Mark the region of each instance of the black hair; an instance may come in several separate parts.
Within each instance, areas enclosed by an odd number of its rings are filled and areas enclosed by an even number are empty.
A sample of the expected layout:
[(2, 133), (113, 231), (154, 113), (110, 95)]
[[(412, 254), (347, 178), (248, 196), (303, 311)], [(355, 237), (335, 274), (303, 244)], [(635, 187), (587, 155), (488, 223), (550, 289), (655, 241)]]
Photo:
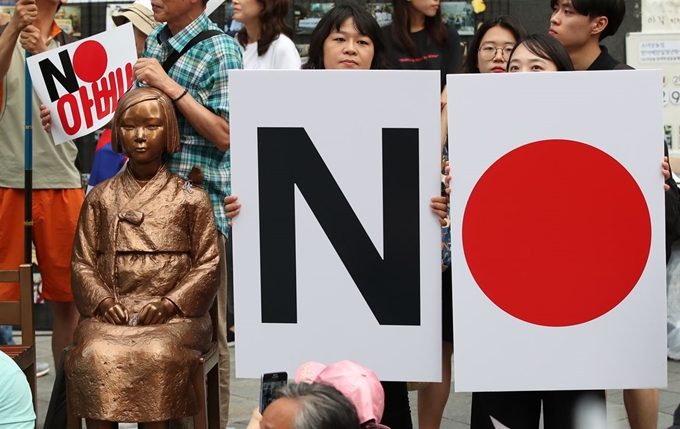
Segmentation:
[[(256, 0), (263, 7), (258, 18), (260, 22), (261, 30), (261, 34), (258, 43), (258, 56), (264, 55), (268, 50), (271, 44), (282, 34), (292, 39), (293, 35), (293, 28), (286, 22), (289, 6), (289, 0)], [(245, 48), (248, 41), (248, 34), (245, 25), (237, 34), (237, 39), (241, 45)]]
[(519, 20), (513, 16), (507, 15), (501, 15), (496, 18), (487, 20), (478, 28), (468, 48), (468, 54), (462, 68), (462, 73), (480, 73), (478, 65), (478, 52), (480, 48), (481, 42), (488, 30), (498, 26), (511, 32), (517, 43), (528, 36), (527, 31)]
[[(397, 50), (408, 53), (412, 55), (416, 55), (416, 45), (410, 35), (411, 21), (411, 5), (410, 0), (392, 0), (393, 6), (393, 21), (391, 27), (393, 42)], [(443, 48), (446, 44), (448, 40), (447, 32), (441, 14), (441, 8), (439, 8), (433, 17), (425, 16), (425, 31), (427, 31), (430, 41), (434, 41), (439, 47)]]
[[(600, 33), (599, 40), (601, 40), (616, 33), (624, 18), (626, 9), (625, 0), (570, 0), (574, 8), (577, 12), (590, 18), (594, 18), (600, 16), (604, 16), (608, 19), (608, 23), (604, 30)], [(550, 0), (551, 7), (553, 11), (560, 0)]]
[(379, 25), (373, 16), (362, 6), (351, 4), (345, 4), (334, 7), (323, 16), (312, 33), (309, 48), (309, 56), (308, 61), (300, 68), (305, 69), (324, 69), (323, 56), (323, 46), (326, 39), (331, 32), (339, 30), (343, 22), (349, 18), (353, 18), (356, 30), (361, 34), (371, 39), (374, 46), (374, 53), (370, 69), (388, 69), (388, 63), (386, 49), (381, 30)]
[(517, 48), (522, 45), (531, 53), (541, 58), (552, 62), (556, 65), (557, 71), (574, 71), (574, 67), (571, 59), (566, 49), (561, 43), (551, 36), (544, 34), (531, 34), (517, 44), (508, 58), (508, 66)]

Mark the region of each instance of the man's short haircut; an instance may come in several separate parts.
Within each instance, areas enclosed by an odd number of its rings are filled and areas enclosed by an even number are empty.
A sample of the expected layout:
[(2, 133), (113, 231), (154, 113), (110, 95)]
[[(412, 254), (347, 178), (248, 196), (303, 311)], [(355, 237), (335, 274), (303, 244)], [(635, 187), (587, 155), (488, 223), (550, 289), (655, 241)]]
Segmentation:
[[(599, 16), (604, 16), (608, 18), (608, 23), (606, 27), (600, 35), (599, 39), (601, 40), (616, 33), (624, 18), (626, 9), (624, 0), (571, 0), (572, 5), (576, 11), (591, 18)], [(554, 8), (560, 0), (550, 0), (551, 8)]]
[(332, 386), (322, 383), (309, 384), (305, 383), (291, 383), (277, 390), (275, 398), (289, 398), (299, 403), (300, 409), (295, 418), (293, 429), (360, 429), (359, 419), (355, 407), (344, 395)]

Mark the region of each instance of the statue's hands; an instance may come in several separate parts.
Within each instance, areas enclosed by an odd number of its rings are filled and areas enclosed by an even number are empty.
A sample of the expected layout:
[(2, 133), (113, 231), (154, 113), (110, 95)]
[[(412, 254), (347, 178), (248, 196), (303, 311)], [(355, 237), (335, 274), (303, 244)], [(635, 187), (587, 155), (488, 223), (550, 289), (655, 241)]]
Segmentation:
[(125, 325), (128, 323), (129, 317), (127, 309), (120, 303), (116, 303), (113, 298), (105, 298), (99, 305), (98, 309), (99, 313), (105, 322), (116, 325)]
[(139, 314), (138, 323), (140, 325), (150, 325), (166, 323), (170, 318), (177, 314), (177, 309), (170, 299), (160, 299), (162, 300), (151, 302), (143, 307)]

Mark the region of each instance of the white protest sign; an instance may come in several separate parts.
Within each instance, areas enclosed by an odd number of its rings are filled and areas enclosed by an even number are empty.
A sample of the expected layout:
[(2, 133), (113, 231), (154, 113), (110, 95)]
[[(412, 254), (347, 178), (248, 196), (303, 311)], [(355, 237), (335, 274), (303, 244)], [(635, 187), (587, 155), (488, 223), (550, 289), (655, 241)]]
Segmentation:
[(680, 0), (642, 0), (642, 6), (641, 21), (643, 33), (680, 33)]
[(126, 24), (109, 31), (28, 58), (27, 62), (34, 88), (40, 99), (51, 111), (52, 124), (52, 134), (56, 145), (90, 133), (104, 126), (112, 117), (120, 97), (131, 87), (133, 79), (132, 67), (137, 60), (132, 25)]
[(224, 3), (224, 0), (208, 0), (208, 2), (206, 6), (205, 11), (206, 16), (208, 16), (214, 12), (218, 7)]
[(663, 154), (662, 106), (659, 100), (662, 79), (659, 70), (633, 71), (536, 73), (448, 76), (450, 151), (453, 176), (451, 207), (456, 391), (492, 391), (606, 389), (666, 387), (666, 376), (664, 180), (660, 171)]
[(259, 377), (262, 373), (285, 370), (292, 376), (301, 363), (313, 360), (327, 364), (344, 359), (350, 359), (374, 370), (381, 380), (437, 381), (441, 376), (441, 236), (438, 218), (430, 211), (430, 198), (440, 194), (440, 106), (438, 72), (301, 70), (292, 71), (230, 71), (232, 191), (243, 205), (233, 230), (235, 324), (240, 339), (236, 354), (237, 377)]

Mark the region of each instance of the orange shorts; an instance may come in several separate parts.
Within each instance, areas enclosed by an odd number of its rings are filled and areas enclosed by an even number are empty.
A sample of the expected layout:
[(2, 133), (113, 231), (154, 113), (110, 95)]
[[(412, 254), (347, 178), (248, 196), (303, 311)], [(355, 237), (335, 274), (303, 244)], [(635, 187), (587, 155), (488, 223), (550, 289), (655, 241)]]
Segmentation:
[[(70, 267), (73, 243), (80, 210), (84, 199), (84, 190), (78, 188), (74, 189), (45, 189), (33, 190), (32, 195), (33, 225), (32, 232), (37, 260), (43, 283), (42, 296), (46, 300), (72, 302)], [(24, 262), (24, 189), (0, 188), (0, 269), (17, 269), (20, 264)], [(0, 301), (19, 300), (19, 290), (18, 283), (1, 283), (0, 288)]]

